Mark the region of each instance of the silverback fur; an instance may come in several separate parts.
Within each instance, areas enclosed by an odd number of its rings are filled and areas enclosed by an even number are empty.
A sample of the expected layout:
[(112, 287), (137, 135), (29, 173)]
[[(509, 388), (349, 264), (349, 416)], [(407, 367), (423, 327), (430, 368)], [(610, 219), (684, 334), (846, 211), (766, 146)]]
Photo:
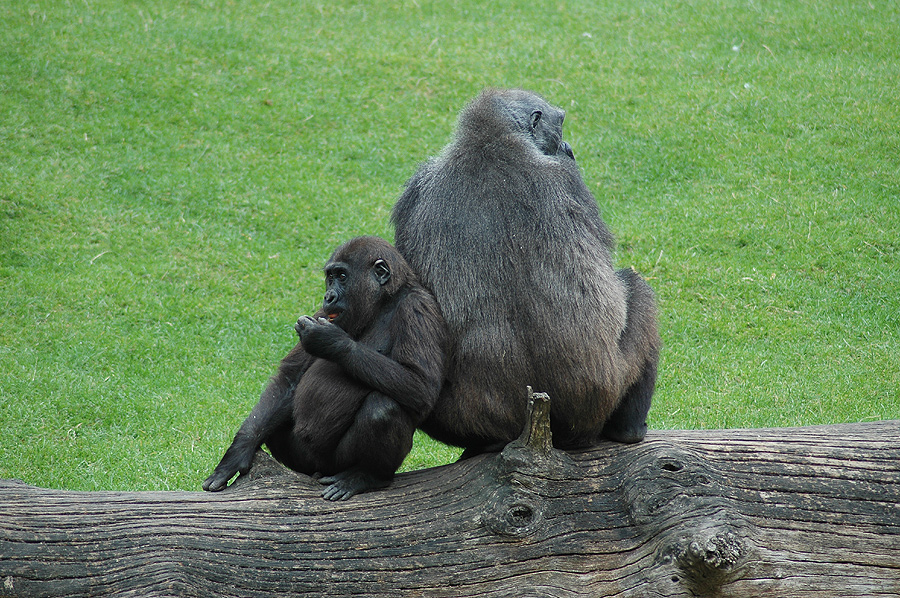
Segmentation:
[(450, 346), (448, 371), (442, 393), (423, 429), (437, 439), (477, 451), (506, 443), (521, 434), (526, 416), (526, 385), (550, 395), (554, 444), (562, 447), (587, 446), (603, 436), (630, 443), (643, 438), (660, 348), (654, 295), (642, 278), (631, 269), (616, 271), (612, 263), (613, 237), (600, 216), (596, 201), (583, 181), (569, 145), (562, 141), (563, 112), (529, 91), (487, 89), (467, 105), (460, 114), (455, 135), (441, 153), (418, 168), (394, 209), (395, 245), (437, 299), (449, 329)]

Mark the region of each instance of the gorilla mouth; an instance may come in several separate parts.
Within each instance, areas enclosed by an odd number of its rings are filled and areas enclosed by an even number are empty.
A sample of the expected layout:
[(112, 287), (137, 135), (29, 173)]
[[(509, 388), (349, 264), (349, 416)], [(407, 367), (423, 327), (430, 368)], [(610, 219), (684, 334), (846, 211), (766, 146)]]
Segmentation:
[(329, 322), (333, 322), (339, 317), (341, 312), (332, 312), (334, 313), (329, 313), (326, 315), (327, 319)]

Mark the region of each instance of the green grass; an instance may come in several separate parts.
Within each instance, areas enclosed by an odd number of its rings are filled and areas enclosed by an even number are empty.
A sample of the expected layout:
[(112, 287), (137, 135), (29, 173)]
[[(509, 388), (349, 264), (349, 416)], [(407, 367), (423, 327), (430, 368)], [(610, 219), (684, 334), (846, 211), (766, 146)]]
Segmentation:
[[(357, 234), (391, 237), (389, 210), (418, 163), (447, 143), (458, 110), (485, 85), (533, 88), (568, 111), (567, 136), (607, 221), (619, 239), (618, 264), (643, 271), (658, 292), (665, 349), (650, 424), (657, 429), (802, 425), (900, 418), (900, 108), (896, 99), (900, 74), (900, 10), (891, 2), (440, 2), (155, 1), (127, 3), (93, 0), (82, 2), (2, 3), (0, 13), (0, 475), (43, 486), (76, 489), (198, 489), (293, 341), (292, 322), (315, 309), (322, 295), (321, 266), (335, 245)], [(458, 454), (418, 436), (407, 469), (447, 462)]]

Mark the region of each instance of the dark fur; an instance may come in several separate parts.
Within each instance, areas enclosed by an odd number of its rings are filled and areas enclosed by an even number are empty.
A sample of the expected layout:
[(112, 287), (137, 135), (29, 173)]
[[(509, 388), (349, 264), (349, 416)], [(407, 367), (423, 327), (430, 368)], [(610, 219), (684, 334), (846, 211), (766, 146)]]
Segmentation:
[(450, 348), (447, 379), (437, 406), (421, 427), (434, 438), (477, 451), (494, 448), (519, 436), (526, 417), (526, 384), (551, 396), (554, 444), (563, 448), (588, 445), (603, 437), (631, 443), (642, 440), (655, 382), (660, 342), (657, 330), (655, 298), (647, 283), (632, 269), (615, 271), (612, 261), (613, 237), (599, 214), (596, 201), (583, 182), (570, 147), (562, 140), (563, 112), (532, 93), (519, 90), (486, 90), (462, 111), (454, 139), (440, 154), (419, 168), (392, 212), (397, 248), (436, 297), (449, 328)]
[[(204, 490), (221, 491), (235, 474), (248, 472), (255, 451), (265, 442), (275, 458), (294, 470), (308, 474), (325, 474), (321, 481), (330, 485), (322, 495), (331, 500), (347, 499), (355, 493), (387, 485), (412, 446), (413, 432), (435, 405), (444, 372), (446, 328), (433, 296), (421, 286), (408, 264), (389, 243), (373, 236), (353, 239), (336, 250), (325, 268), (328, 289), (321, 309), (314, 317), (302, 316), (295, 325), (301, 340), (284, 360), (212, 475), (203, 484)], [(334, 314), (333, 324), (325, 317)]]

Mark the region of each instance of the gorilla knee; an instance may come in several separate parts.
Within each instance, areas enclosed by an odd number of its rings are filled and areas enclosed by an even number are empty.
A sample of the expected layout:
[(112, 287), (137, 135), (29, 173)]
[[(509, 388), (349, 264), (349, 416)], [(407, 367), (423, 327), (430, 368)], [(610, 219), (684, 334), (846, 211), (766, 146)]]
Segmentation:
[(620, 339), (620, 346), (628, 362), (633, 366), (638, 363), (653, 362), (654, 369), (657, 361), (661, 343), (657, 326), (657, 311), (655, 295), (650, 287), (639, 273), (630, 268), (618, 270), (616, 273), (626, 290), (626, 302), (627, 314), (626, 327)]
[(367, 399), (357, 415), (357, 420), (373, 427), (380, 428), (391, 426), (396, 422), (404, 418), (405, 413), (401, 407), (394, 401), (386, 397), (375, 395), (370, 395)]
[(415, 426), (407, 413), (394, 400), (374, 392), (367, 398), (357, 414), (353, 423), (338, 445), (336, 452), (336, 462), (347, 467), (355, 466), (382, 477), (391, 477), (412, 448), (412, 440)]

